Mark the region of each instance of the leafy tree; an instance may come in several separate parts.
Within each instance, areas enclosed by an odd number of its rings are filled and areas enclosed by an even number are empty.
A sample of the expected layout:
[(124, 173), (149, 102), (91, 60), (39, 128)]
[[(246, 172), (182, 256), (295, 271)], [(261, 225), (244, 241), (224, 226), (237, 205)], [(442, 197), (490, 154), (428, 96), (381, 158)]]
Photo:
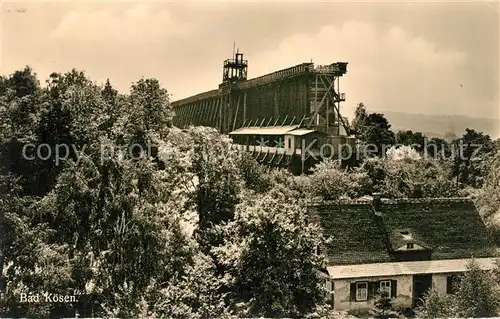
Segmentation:
[[(112, 129), (115, 124), (121, 116), (121, 112), (125, 111), (122, 107), (125, 103), (122, 101), (120, 101), (121, 96), (118, 95), (118, 91), (112, 87), (112, 86), (108, 78), (105, 84), (101, 91), (102, 96), (105, 102), (106, 109), (104, 113), (106, 116), (106, 122), (102, 123), (99, 129), (108, 133), (112, 133)], [(110, 136), (110, 134), (107, 135)]]
[(310, 184), (311, 194), (326, 200), (337, 200), (343, 197), (349, 197), (356, 198), (361, 196), (367, 194), (371, 186), (371, 181), (368, 174), (360, 169), (354, 169), (351, 173), (341, 168), (339, 162), (330, 160), (325, 160), (314, 167), (310, 176)]
[(323, 257), (315, 254), (315, 249), (322, 241), (319, 229), (313, 224), (308, 223), (304, 206), (285, 193), (278, 191), (271, 192), (238, 206), (235, 221), (226, 226), (233, 235), (225, 246), (218, 250), (218, 254), (224, 256), (228, 263), (235, 264), (231, 281), (231, 293), (233, 297), (232, 308), (239, 316), (292, 317), (302, 316), (314, 311), (324, 298), (322, 283), (317, 273), (323, 262)]
[(429, 140), (423, 153), (428, 157), (442, 161), (446, 161), (447, 162), (451, 160), (453, 155), (452, 148), (448, 142), (443, 139), (437, 138), (433, 138)]
[(426, 319), (441, 318), (445, 318), (456, 317), (457, 311), (455, 308), (455, 303), (454, 296), (449, 294), (447, 295), (441, 295), (434, 289), (432, 289), (426, 293), (423, 298), (423, 303), (416, 310), (416, 314), (418, 318)]
[(455, 153), (454, 160), (454, 174), (458, 177), (458, 181), (467, 185), (474, 187), (479, 187), (483, 184), (484, 164), (484, 159), (494, 150), (494, 145), (489, 135), (467, 128), (465, 134), (454, 142)]
[(358, 138), (367, 148), (364, 151), (377, 156), (383, 155), (384, 152), (389, 145), (393, 145), (395, 141), (395, 134), (390, 130), (391, 126), (383, 114), (375, 113), (367, 114), (365, 106), (361, 102), (357, 107), (354, 121), (353, 122), (353, 130), (355, 131)]
[(272, 186), (272, 182), (269, 177), (269, 176), (265, 171), (262, 165), (259, 164), (252, 156), (247, 153), (242, 153), (239, 159), (238, 167), (243, 180), (247, 188), (257, 192), (264, 192), (268, 190)]
[(456, 184), (452, 182), (451, 177), (452, 173), (451, 168), (443, 163), (433, 159), (423, 157), (413, 149), (407, 146), (397, 148), (392, 148), (387, 151), (387, 157), (382, 159), (373, 159), (362, 165), (362, 170), (367, 171), (380, 192), (385, 196), (394, 198), (409, 197), (453, 197), (458, 195), (458, 188)]
[(423, 152), (425, 145), (425, 138), (421, 132), (413, 132), (410, 130), (406, 130), (408, 131), (398, 131), (395, 136), (395, 143), (400, 144), (413, 147), (413, 148), (419, 152)]
[(397, 312), (393, 310), (393, 304), (389, 294), (386, 290), (381, 290), (376, 296), (374, 300), (374, 304), (370, 312), (371, 315), (375, 318), (387, 319), (390, 318), (398, 318), (399, 316)]
[(496, 284), (492, 276), (486, 271), (482, 270), (474, 260), (471, 260), (467, 266), (467, 270), (462, 277), (456, 295), (456, 299), (459, 317), (477, 318), (492, 317), (498, 316), (500, 301)]
[(145, 136), (152, 131), (159, 133), (161, 137), (165, 137), (170, 127), (172, 127), (172, 121), (173, 113), (168, 94), (166, 89), (161, 88), (159, 81), (155, 79), (141, 79), (132, 85), (127, 103), (128, 112), (121, 123), (125, 141), (132, 143), (139, 143), (143, 145), (147, 143)]
[(364, 130), (364, 128), (366, 124), (366, 120), (368, 115), (366, 109), (366, 108), (362, 102), (360, 102), (356, 107), (354, 120), (352, 122), (352, 130), (353, 130), (355, 134), (361, 134)]
[(487, 159), (485, 172), (486, 171), (485, 181), (478, 193), (476, 203), (479, 208), (480, 213), (487, 222), (497, 230), (500, 226), (500, 155), (500, 151), (498, 151)]
[(417, 315), (422, 318), (451, 317), (477, 318), (494, 317), (498, 315), (500, 303), (498, 285), (495, 281), (496, 276), (492, 276), (491, 271), (482, 270), (474, 259), (467, 264), (467, 270), (461, 277), (457, 285), (457, 291), (453, 294), (441, 296), (436, 291), (432, 291), (425, 296), (423, 305), (417, 311)]

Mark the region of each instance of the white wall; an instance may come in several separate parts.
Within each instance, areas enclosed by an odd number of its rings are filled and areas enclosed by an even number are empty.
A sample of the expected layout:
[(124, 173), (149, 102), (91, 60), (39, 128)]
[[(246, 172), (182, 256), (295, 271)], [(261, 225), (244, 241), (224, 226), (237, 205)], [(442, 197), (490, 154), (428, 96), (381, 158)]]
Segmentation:
[[(364, 301), (360, 302), (356, 301), (351, 301), (350, 294), (350, 284), (355, 282), (366, 281), (397, 280), (397, 296), (394, 301), (394, 305), (398, 307), (411, 307), (412, 303), (413, 275), (403, 275), (405, 276), (361, 278), (352, 279), (334, 280), (334, 308), (337, 310), (345, 310), (350, 309), (355, 310), (370, 309), (373, 304), (373, 300)], [(437, 291), (439, 295), (445, 295), (447, 292), (447, 277), (452, 274), (432, 274), (432, 288)]]
[(350, 294), (350, 286), (351, 282), (368, 281), (397, 280), (397, 296), (394, 301), (394, 306), (399, 307), (412, 307), (412, 296), (413, 280), (411, 275), (402, 275), (404, 276), (382, 277), (359, 278), (353, 279), (334, 280), (334, 310), (345, 310), (350, 309), (355, 310), (370, 309), (373, 304), (373, 299), (366, 301), (351, 301)]
[(437, 291), (439, 295), (445, 295), (447, 292), (447, 278), (450, 274), (433, 274), (432, 279), (432, 287)]

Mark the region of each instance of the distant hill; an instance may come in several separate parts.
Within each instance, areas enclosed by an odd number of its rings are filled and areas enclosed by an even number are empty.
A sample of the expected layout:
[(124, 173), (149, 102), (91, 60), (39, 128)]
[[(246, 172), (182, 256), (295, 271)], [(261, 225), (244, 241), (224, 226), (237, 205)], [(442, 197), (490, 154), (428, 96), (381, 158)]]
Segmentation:
[[(500, 138), (500, 119), (477, 118), (458, 115), (435, 115), (413, 114), (400, 112), (386, 111), (376, 111), (376, 113), (381, 113), (385, 115), (392, 127), (393, 131), (404, 130), (409, 130), (422, 132), (429, 137), (444, 137), (446, 134), (453, 133), (459, 136), (464, 134), (466, 127), (490, 135), (493, 139)], [(374, 112), (369, 109), (368, 112)]]

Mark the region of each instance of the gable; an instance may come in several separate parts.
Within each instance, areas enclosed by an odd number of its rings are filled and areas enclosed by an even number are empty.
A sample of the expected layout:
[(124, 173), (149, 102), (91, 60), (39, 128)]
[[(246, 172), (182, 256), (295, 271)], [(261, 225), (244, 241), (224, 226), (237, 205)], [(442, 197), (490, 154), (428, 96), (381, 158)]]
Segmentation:
[(426, 250), (428, 249), (424, 247), (417, 244), (417, 243), (410, 242), (395, 249), (397, 251), (413, 251), (422, 250)]

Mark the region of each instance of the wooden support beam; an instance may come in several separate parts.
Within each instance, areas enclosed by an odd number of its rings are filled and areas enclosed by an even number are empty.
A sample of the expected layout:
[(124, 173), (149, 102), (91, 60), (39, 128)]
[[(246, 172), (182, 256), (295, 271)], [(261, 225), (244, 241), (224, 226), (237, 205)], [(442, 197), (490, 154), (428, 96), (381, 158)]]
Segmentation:
[(190, 107), (191, 109), (190, 121), (190, 125), (195, 125), (196, 121), (195, 116), (196, 118), (196, 103), (192, 103)]
[(234, 131), (235, 129), (236, 123), (238, 116), (239, 106), (240, 102), (241, 94), (238, 94), (238, 98), (237, 102), (236, 111), (234, 115), (234, 118), (232, 130)]
[(223, 113), (224, 95), (222, 95), (220, 96), (219, 105), (219, 115), (218, 124), (218, 128), (221, 133), (223, 133)]
[(190, 110), (189, 105), (186, 105), (182, 108), (184, 108), (184, 114), (183, 118), (182, 125), (183, 128), (187, 126), (189, 123), (189, 112)]
[(208, 122), (210, 127), (215, 127), (214, 122), (213, 124), (214, 110), (214, 101), (215, 100), (211, 99), (209, 101), (209, 109), (210, 111), (208, 117)]
[(194, 102), (193, 109), (193, 124), (194, 126), (198, 126), (199, 125), (199, 121), (200, 115), (199, 117), (200, 107), (200, 102), (199, 101), (195, 103)]
[(182, 107), (178, 107), (176, 110), (175, 124), (174, 124), (175, 126), (180, 128), (181, 126), (182, 121), (183, 117), (183, 112), (184, 108)]
[(263, 118), (259, 126), (260, 127), (262, 127), (263, 122), (264, 124), (265, 118)]
[(305, 115), (304, 115), (301, 120), (299, 124), (299, 129), (301, 127), (306, 117)]
[(269, 126), (273, 118), (271, 117), (268, 122), (266, 126)]
[(278, 117), (280, 115), (279, 110), (279, 84), (275, 86), (274, 91), (274, 115)]
[(203, 102), (203, 108), (201, 120), (201, 125), (204, 126), (208, 126), (207, 120), (208, 110), (208, 102), (209, 101), (205, 100)]
[(219, 100), (218, 98), (214, 98), (213, 101), (214, 108), (213, 112), (214, 114), (212, 119), (212, 123), (213, 127), (217, 128), (217, 124), (219, 119), (219, 108), (218, 110), (219, 104)]
[(191, 119), (190, 120), (191, 112), (191, 104), (187, 104), (189, 105), (186, 105), (186, 117), (184, 127), (185, 127), (189, 126)]
[(243, 120), (246, 121), (247, 113), (246, 115), (247, 111), (247, 92), (245, 89), (244, 93), (243, 104)]
[(281, 126), (284, 126), (288, 117), (288, 116), (287, 114)]

